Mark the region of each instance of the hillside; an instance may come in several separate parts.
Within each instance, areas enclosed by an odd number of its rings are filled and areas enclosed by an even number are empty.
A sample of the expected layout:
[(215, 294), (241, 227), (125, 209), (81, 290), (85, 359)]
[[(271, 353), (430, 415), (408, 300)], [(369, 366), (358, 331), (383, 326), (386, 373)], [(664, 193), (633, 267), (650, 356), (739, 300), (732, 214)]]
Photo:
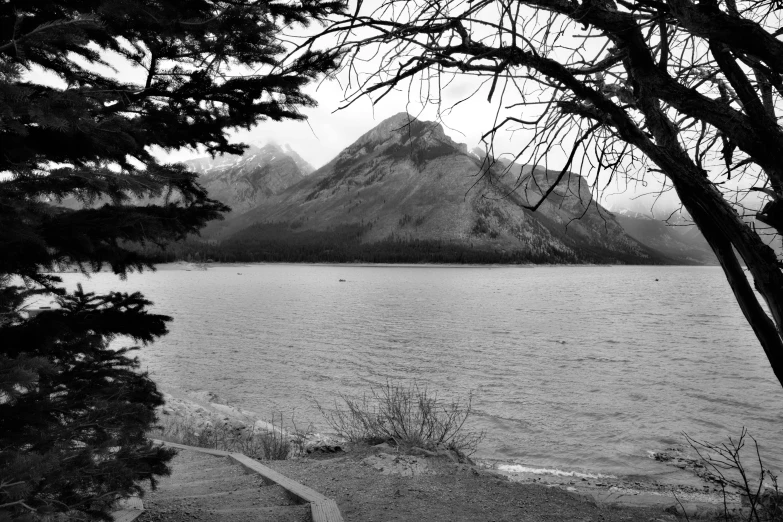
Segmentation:
[(651, 215), (625, 210), (619, 210), (613, 212), (615, 218), (629, 235), (641, 243), (646, 245), (681, 263), (688, 264), (717, 264), (717, 259), (706, 241), (696, 226), (680, 213), (674, 213), (668, 221), (654, 219)]
[[(440, 124), (413, 120), (404, 112), (384, 121), (357, 140), (326, 165), (244, 213), (227, 219), (218, 233), (223, 247), (255, 260), (341, 260), (337, 254), (362, 260), (380, 250), (395, 260), (465, 261), (544, 262), (661, 263), (670, 261), (626, 234), (611, 214), (596, 204), (584, 179), (571, 173), (535, 213), (521, 207), (525, 202), (535, 202), (558, 174), (544, 169), (516, 168), (487, 170), (480, 158), (446, 136)], [(415, 256), (398, 255), (407, 248), (418, 251)], [(514, 189), (520, 182), (519, 174), (526, 190)], [(281, 249), (288, 251), (285, 256), (278, 255)]]

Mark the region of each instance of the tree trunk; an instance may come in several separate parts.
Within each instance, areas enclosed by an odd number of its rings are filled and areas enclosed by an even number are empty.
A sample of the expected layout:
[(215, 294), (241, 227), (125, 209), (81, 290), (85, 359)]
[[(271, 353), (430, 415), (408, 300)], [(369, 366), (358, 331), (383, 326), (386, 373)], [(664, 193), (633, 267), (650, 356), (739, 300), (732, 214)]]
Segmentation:
[[(744, 315), (762, 346), (778, 381), (783, 387), (783, 276), (774, 252), (739, 216), (707, 180), (698, 182), (698, 188), (673, 177), (672, 181), (683, 204), (717, 256), (736, 299)], [(753, 278), (756, 289), (765, 300), (771, 314), (771, 318), (759, 302), (735, 254), (734, 249), (740, 254)], [(693, 176), (686, 176), (691, 182)]]

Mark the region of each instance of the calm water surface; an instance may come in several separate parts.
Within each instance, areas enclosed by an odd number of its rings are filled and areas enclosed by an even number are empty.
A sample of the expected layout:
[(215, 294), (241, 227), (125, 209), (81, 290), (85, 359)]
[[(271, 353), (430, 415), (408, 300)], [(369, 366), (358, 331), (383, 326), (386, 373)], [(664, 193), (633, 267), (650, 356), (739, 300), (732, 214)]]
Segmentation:
[[(783, 394), (755, 338), (742, 317), (719, 267), (383, 267), (288, 265), (212, 267), (207, 271), (164, 270), (131, 276), (123, 283), (110, 274), (97, 274), (83, 284), (88, 291), (139, 290), (155, 303), (154, 311), (174, 316), (169, 335), (140, 353), (144, 364), (160, 383), (181, 388), (209, 390), (242, 407), (267, 415), (294, 410), (299, 423), (326, 427), (313, 401), (329, 404), (339, 392), (358, 396), (372, 384), (414, 379), (439, 391), (442, 397), (464, 397), (473, 390), (475, 414), (469, 427), (488, 432), (477, 457), (527, 466), (617, 474), (656, 475), (662, 465), (649, 458), (651, 452), (684, 445), (683, 431), (698, 439), (719, 442), (746, 426), (759, 439), (770, 466), (783, 469)], [(65, 280), (73, 285), (83, 278), (69, 273)]]

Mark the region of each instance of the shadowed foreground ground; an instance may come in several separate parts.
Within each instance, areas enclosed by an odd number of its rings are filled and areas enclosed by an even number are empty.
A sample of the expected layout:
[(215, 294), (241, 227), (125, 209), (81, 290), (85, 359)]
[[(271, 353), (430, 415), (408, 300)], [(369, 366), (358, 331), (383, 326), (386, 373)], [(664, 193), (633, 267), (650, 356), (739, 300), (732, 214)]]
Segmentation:
[[(342, 451), (335, 453), (316, 453), (286, 461), (264, 461), (265, 465), (336, 501), (346, 521), (364, 522), (393, 520), (419, 522), (472, 521), (549, 521), (608, 522), (617, 521), (668, 522), (677, 520), (678, 503), (671, 493), (676, 493), (691, 519), (715, 519), (706, 515), (722, 508), (721, 499), (715, 492), (700, 492), (709, 488), (706, 484), (699, 487), (643, 487), (639, 483), (618, 481), (613, 485), (567, 478), (514, 475), (514, 482), (503, 475), (465, 464), (456, 464), (446, 456), (401, 455), (388, 445), (372, 447), (358, 444), (345, 444)], [(238, 468), (209, 471), (222, 466), (198, 464), (183, 451), (176, 459), (172, 476), (161, 482), (161, 491), (149, 493), (145, 499), (144, 522), (198, 520), (234, 521), (267, 520), (300, 520), (299, 505), (284, 509), (287, 501), (259, 483), (244, 484), (249, 478), (236, 478), (244, 472)], [(190, 427), (199, 417), (199, 422), (238, 422), (243, 426), (254, 420), (252, 414), (206, 400), (196, 405), (191, 396), (178, 398), (167, 396), (168, 411), (161, 412), (161, 417), (175, 423), (180, 419)], [(223, 480), (221, 472), (239, 484), (231, 490), (231, 480)], [(182, 486), (199, 487), (204, 491), (191, 492)], [(205, 456), (208, 461), (217, 457)]]
[(172, 462), (172, 475), (161, 480), (157, 489), (146, 493), (143, 500), (145, 511), (136, 521), (141, 522), (308, 522), (310, 518), (310, 506), (293, 502), (284, 489), (277, 485), (267, 485), (259, 475), (246, 472), (243, 467), (225, 457), (219, 457), (193, 451), (181, 451)]
[(599, 505), (591, 499), (557, 488), (534, 484), (523, 484), (512, 482), (501, 476), (466, 465), (455, 464), (445, 457), (400, 456), (389, 450), (350, 445), (347, 452), (265, 463), (275, 470), (336, 500), (346, 522), (409, 521), (413, 522), (540, 521), (614, 522), (627, 521), (660, 522), (677, 520), (676, 516), (665, 511), (663, 506), (643, 508), (618, 507)]
[[(541, 484), (512, 482), (503, 476), (468, 465), (455, 463), (446, 456), (401, 455), (388, 446), (347, 445), (346, 451), (326, 454), (320, 453), (285, 461), (264, 461), (265, 465), (335, 500), (346, 522), (401, 521), (421, 522), (526, 521), (620, 522), (625, 521), (658, 522), (676, 522), (675, 500), (656, 497), (661, 502), (654, 506), (636, 507), (595, 501), (591, 496)], [(171, 476), (161, 480), (158, 490), (148, 492), (144, 498), (145, 511), (138, 522), (171, 521), (260, 522), (305, 522), (311, 519), (309, 506), (294, 503), (279, 486), (265, 484), (258, 475), (246, 473), (244, 469), (229, 459), (186, 450), (179, 453), (173, 463)]]

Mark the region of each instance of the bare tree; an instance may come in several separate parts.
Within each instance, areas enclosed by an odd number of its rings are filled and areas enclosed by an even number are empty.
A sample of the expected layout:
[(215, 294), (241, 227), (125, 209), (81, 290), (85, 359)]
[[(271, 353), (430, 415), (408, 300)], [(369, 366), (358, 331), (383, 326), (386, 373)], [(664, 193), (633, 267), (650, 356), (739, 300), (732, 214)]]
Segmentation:
[[(772, 0), (446, 0), (383, 0), (370, 6), (360, 1), (351, 15), (338, 21), (314, 39), (332, 38), (344, 53), (343, 71), (347, 78), (347, 104), (367, 94), (377, 99), (402, 86), (421, 94), (423, 103), (441, 103), (443, 87), (459, 76), (476, 77), (497, 107), (496, 124), (483, 135), (489, 153), (500, 131), (520, 131), (525, 138), (513, 161), (542, 166), (557, 148), (568, 158), (554, 186), (538, 188), (542, 200), (573, 170), (591, 169), (599, 189), (616, 179), (643, 180), (651, 171), (662, 174), (715, 252), (741, 309), (762, 346), (778, 380), (783, 384), (783, 265), (769, 245), (783, 230), (783, 132), (777, 114), (783, 104), (783, 49), (780, 4)], [(520, 189), (536, 180), (530, 174), (517, 180)], [(754, 286), (748, 280), (740, 260), (746, 265)], [(529, 208), (535, 210), (541, 201), (530, 201)]]

